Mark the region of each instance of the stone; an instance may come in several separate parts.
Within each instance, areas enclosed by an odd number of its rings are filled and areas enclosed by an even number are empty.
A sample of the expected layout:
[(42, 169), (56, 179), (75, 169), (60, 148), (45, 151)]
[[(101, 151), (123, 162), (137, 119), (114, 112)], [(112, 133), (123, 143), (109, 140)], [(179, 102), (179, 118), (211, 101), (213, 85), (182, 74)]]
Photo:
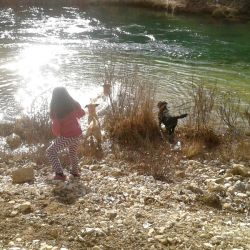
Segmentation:
[(232, 168), (229, 172), (233, 175), (239, 175), (243, 177), (245, 177), (249, 176), (248, 170), (244, 165), (240, 164), (233, 164)]
[(150, 228), (148, 232), (148, 236), (151, 237), (152, 237), (153, 233), (155, 232), (154, 228)]
[(105, 234), (105, 233), (102, 229), (98, 228), (92, 228), (86, 227), (85, 229), (81, 230), (82, 236), (88, 235), (99, 236), (104, 236)]
[(222, 185), (215, 183), (217, 182), (212, 181), (208, 181), (207, 183), (208, 189), (210, 192), (220, 192), (225, 191), (225, 187)]
[(232, 209), (232, 205), (229, 203), (224, 203), (223, 205), (223, 209), (227, 210), (231, 210)]
[(20, 168), (12, 172), (12, 183), (15, 184), (19, 184), (27, 182), (33, 182), (34, 180), (34, 171), (33, 167), (23, 167), (25, 168)]
[(246, 187), (246, 191), (250, 192), (250, 183), (247, 183), (245, 189)]
[(215, 247), (210, 243), (205, 243), (203, 244), (204, 248), (205, 249), (212, 249)]
[(98, 246), (95, 246), (91, 249), (94, 250), (102, 250), (102, 248)]
[(218, 195), (217, 195), (213, 193), (206, 193), (208, 194), (204, 194), (201, 198), (202, 202), (206, 205), (219, 209), (223, 208), (222, 207), (221, 201)]
[(26, 201), (28, 202), (25, 202), (19, 205), (18, 208), (18, 209), (20, 212), (25, 214), (30, 213), (34, 210), (33, 209), (30, 202)]
[(112, 168), (114, 169), (111, 169), (109, 174), (114, 177), (118, 178), (123, 176), (124, 175), (122, 171), (121, 170), (117, 168)]
[(13, 149), (17, 148), (21, 145), (22, 141), (19, 135), (18, 135), (14, 133), (10, 134), (12, 135), (7, 136), (6, 141), (10, 148)]
[(245, 192), (246, 191), (246, 187), (244, 183), (242, 181), (238, 180), (235, 184), (234, 187), (234, 191), (241, 192)]
[(199, 194), (203, 194), (203, 191), (199, 188), (195, 186), (195, 185), (191, 183), (187, 188), (187, 189), (192, 191), (194, 193)]
[(15, 217), (18, 213), (18, 211), (16, 210), (12, 210), (14, 211), (11, 211), (10, 215), (11, 217)]
[(176, 171), (176, 177), (180, 178), (184, 178), (185, 176), (185, 171)]
[(166, 245), (168, 241), (166, 237), (167, 236), (162, 235), (156, 235), (153, 237), (161, 243), (165, 245), (165, 243)]
[(113, 210), (109, 211), (106, 212), (106, 213), (109, 219), (111, 220), (115, 219), (117, 215), (117, 211)]

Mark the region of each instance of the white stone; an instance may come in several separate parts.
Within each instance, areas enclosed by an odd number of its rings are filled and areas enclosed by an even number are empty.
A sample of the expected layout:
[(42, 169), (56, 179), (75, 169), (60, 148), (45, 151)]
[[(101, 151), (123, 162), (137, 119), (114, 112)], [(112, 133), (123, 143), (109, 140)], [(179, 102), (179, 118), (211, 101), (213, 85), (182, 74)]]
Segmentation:
[(12, 172), (12, 181), (14, 184), (18, 184), (27, 182), (31, 182), (34, 181), (34, 171), (33, 167), (24, 167), (26, 168), (21, 168), (16, 170)]

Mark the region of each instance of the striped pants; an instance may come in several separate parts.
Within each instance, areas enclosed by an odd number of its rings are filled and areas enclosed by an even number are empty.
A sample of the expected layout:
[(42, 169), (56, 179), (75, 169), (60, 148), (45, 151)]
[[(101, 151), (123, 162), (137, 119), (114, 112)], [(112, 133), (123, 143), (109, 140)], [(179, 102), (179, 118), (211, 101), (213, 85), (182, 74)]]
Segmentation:
[(77, 150), (79, 143), (80, 136), (75, 136), (77, 137), (59, 137), (54, 140), (50, 146), (46, 149), (47, 156), (56, 174), (63, 174), (63, 169), (61, 165), (60, 161), (58, 157), (58, 152), (64, 149), (64, 148), (68, 148), (69, 157), (70, 161), (71, 168), (71, 172), (74, 173), (78, 171), (78, 163)]

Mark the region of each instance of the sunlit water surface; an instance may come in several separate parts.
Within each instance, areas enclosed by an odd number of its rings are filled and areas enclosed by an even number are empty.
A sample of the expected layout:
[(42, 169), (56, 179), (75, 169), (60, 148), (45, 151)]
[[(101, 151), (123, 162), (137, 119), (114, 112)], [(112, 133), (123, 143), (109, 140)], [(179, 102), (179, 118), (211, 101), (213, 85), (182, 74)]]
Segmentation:
[(66, 7), (53, 9), (47, 8), (22, 8), (18, 10), (8, 9), (0, 9), (0, 120), (12, 120), (24, 112), (28, 112), (35, 101), (41, 97), (46, 97), (50, 98), (52, 90), (55, 86), (62, 85), (67, 87), (72, 95), (84, 106), (102, 92), (102, 80), (101, 76), (105, 65), (111, 61), (119, 66), (126, 65), (132, 70), (133, 65), (137, 65), (141, 76), (157, 86), (158, 99), (166, 99), (179, 104), (188, 97), (187, 89), (194, 83), (203, 82), (207, 84), (216, 84), (220, 87), (234, 91), (240, 95), (246, 102), (250, 102), (250, 23), (228, 23), (206, 18), (198, 18), (182, 16), (168, 16), (164, 13), (135, 8), (103, 7), (91, 7), (83, 9)]

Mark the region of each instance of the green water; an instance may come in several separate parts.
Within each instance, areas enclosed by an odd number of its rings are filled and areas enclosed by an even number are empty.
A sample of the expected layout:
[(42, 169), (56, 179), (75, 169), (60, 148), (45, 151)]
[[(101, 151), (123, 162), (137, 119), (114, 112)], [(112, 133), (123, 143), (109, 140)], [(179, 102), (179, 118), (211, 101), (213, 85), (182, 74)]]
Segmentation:
[(3, 119), (9, 119), (28, 109), (34, 99), (41, 95), (49, 94), (54, 86), (63, 85), (70, 89), (71, 93), (84, 105), (101, 92), (101, 73), (106, 63), (111, 60), (118, 66), (128, 65), (129, 69), (138, 64), (141, 76), (157, 86), (158, 99), (166, 99), (178, 103), (188, 97), (187, 89), (194, 83), (204, 82), (206, 84), (216, 85), (220, 88), (239, 94), (246, 103), (250, 103), (250, 23), (233, 23), (216, 20), (208, 17), (176, 16), (168, 15), (164, 12), (128, 7), (96, 7), (91, 6), (80, 9), (71, 7), (45, 8), (38, 7), (14, 9), (0, 9), (0, 113)]

